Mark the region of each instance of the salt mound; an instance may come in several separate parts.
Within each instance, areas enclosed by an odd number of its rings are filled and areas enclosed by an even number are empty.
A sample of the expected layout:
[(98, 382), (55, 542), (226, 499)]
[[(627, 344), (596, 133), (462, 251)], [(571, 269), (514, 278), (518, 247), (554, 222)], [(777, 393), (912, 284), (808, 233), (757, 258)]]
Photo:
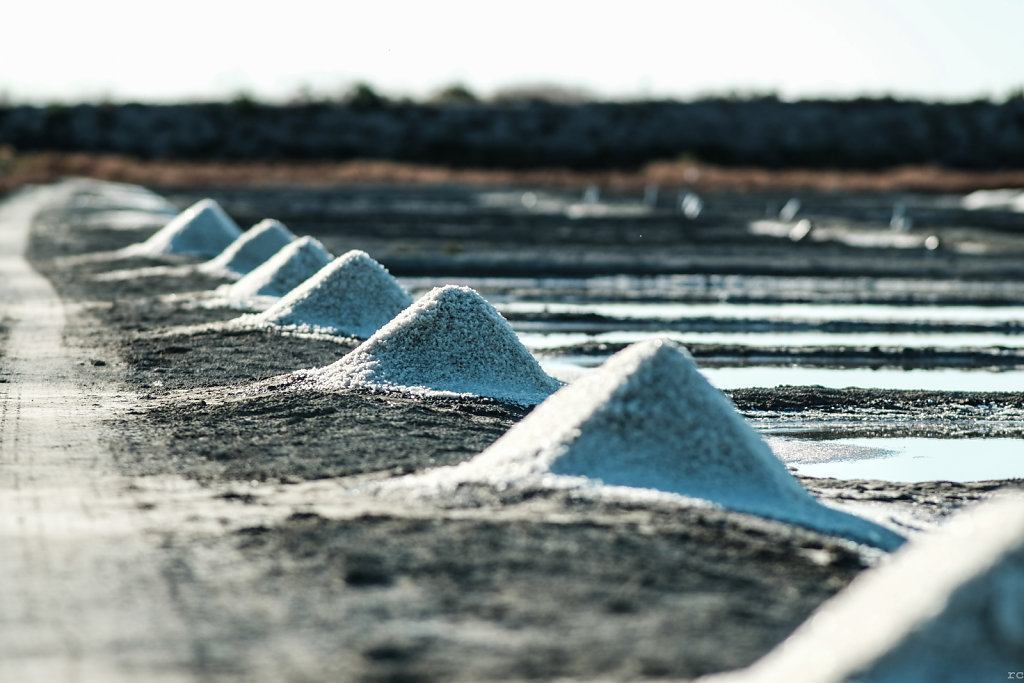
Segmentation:
[(560, 382), (544, 373), (537, 361), (522, 344), (504, 318), (473, 289), (446, 285), (428, 292), (341, 360), (310, 375), (320, 387), (367, 387), (376, 390), (398, 390), (424, 395), (451, 395), (484, 396), (528, 405), (540, 402), (560, 386)]
[(243, 276), (255, 269), (296, 238), (292, 232), (280, 222), (274, 219), (264, 219), (239, 236), (232, 242), (217, 256), (200, 267), (204, 272), (217, 273), (225, 272)]
[(227, 287), (227, 297), (232, 300), (245, 300), (257, 296), (282, 296), (312, 276), (331, 261), (331, 256), (320, 242), (314, 238), (306, 236), (290, 242), (266, 261), (233, 284)]
[(127, 254), (156, 256), (174, 254), (183, 254), (211, 257), (216, 256), (243, 233), (235, 223), (213, 199), (203, 199), (183, 211), (143, 243), (130, 246), (124, 250)]
[(884, 548), (897, 547), (903, 538), (877, 525), (821, 505), (799, 483), (720, 391), (710, 385), (685, 349), (667, 341), (653, 340), (633, 345), (609, 358), (602, 366), (553, 395), (476, 458), (437, 475), (439, 481), (483, 481), (502, 486), (512, 483), (553, 483), (552, 474), (566, 485), (598, 480), (606, 485), (648, 489), (704, 499), (731, 509), (800, 525)]
[(147, 213), (176, 215), (179, 211), (162, 196), (146, 188), (137, 185), (84, 178), (76, 178), (63, 182), (74, 194), (69, 200), (69, 205), (81, 210), (111, 211), (130, 210)]
[(289, 293), (274, 306), (254, 317), (255, 321), (287, 326), (308, 327), (320, 332), (368, 338), (413, 303), (411, 298), (382, 265), (362, 251), (353, 250), (335, 259)]
[(989, 502), (956, 517), (945, 527), (914, 539), (885, 563), (861, 574), (844, 590), (822, 605), (793, 635), (747, 670), (701, 679), (710, 683), (744, 683), (786, 681), (883, 681), (902, 682), (995, 680), (1004, 672), (1020, 671), (1024, 650), (1024, 500), (1017, 496)]

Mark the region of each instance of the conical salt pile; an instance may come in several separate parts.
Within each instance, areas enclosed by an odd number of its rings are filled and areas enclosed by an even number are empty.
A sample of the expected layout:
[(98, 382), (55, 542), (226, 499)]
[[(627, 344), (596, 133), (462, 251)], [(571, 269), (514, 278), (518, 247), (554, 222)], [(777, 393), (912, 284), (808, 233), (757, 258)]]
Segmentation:
[(163, 255), (192, 255), (210, 257), (218, 255), (242, 233), (240, 229), (214, 199), (203, 199), (183, 211), (143, 243), (126, 248), (125, 252), (134, 255), (158, 256)]
[(916, 538), (882, 564), (862, 573), (845, 589), (823, 605), (784, 642), (746, 670), (700, 679), (711, 683), (763, 683), (798, 680), (825, 683), (848, 681), (892, 682), (979, 681), (1014, 678), (1024, 662), (1024, 500), (1015, 496), (984, 503), (955, 517), (944, 527)]
[(686, 351), (670, 342), (654, 340), (632, 345), (610, 358), (605, 364), (549, 398), (476, 458), (444, 475), (450, 479), (481, 480), (499, 485), (548, 479), (553, 475), (596, 480), (608, 485), (650, 489), (708, 500), (726, 508), (793, 523), (888, 549), (899, 545), (903, 538), (879, 526), (819, 504), (788, 471), (722, 393), (709, 384)]
[(465, 287), (447, 286), (431, 290), (337, 363), (309, 374), (320, 387), (362, 386), (378, 390), (397, 390), (420, 394), (453, 394), (491, 397), (522, 404), (534, 404), (544, 399), (561, 385), (558, 381), (544, 373), (539, 364), (522, 344), (504, 318), (474, 290)]
[(199, 266), (202, 271), (213, 273), (225, 273), (239, 275), (245, 275), (258, 267), (291, 242), (296, 239), (295, 235), (280, 222), (274, 219), (264, 219), (246, 231), (233, 241), (217, 257)]
[(353, 250), (335, 259), (289, 293), (272, 307), (254, 317), (255, 321), (308, 328), (321, 332), (365, 338), (369, 337), (413, 303), (408, 294), (381, 264), (362, 251)]
[(314, 238), (305, 236), (289, 243), (261, 265), (234, 283), (226, 287), (227, 298), (236, 301), (243, 301), (258, 296), (283, 296), (310, 277), (331, 261), (331, 256), (320, 242)]

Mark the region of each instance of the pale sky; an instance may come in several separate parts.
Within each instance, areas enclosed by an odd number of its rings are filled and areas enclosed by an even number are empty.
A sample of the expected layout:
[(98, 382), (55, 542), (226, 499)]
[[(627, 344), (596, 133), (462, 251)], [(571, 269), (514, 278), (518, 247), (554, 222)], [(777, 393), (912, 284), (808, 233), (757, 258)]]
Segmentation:
[(710, 93), (771, 91), (785, 97), (892, 95), (941, 99), (1000, 98), (1024, 86), (1024, 0), (629, 0), (614, 2), (563, 0), (521, 0), (507, 3), (455, 0), (401, 1), (395, 0), (248, 2), (193, 0), (151, 3), (123, 0), (11, 0), (0, 25), (0, 97), (33, 102), (96, 100), (168, 101), (223, 98), (243, 91), (264, 99), (286, 99), (304, 86), (324, 95), (339, 96), (355, 81), (367, 81), (388, 95), (420, 97), (458, 81), (484, 97), (506, 86), (541, 83), (581, 87), (607, 98), (667, 97), (684, 99)]

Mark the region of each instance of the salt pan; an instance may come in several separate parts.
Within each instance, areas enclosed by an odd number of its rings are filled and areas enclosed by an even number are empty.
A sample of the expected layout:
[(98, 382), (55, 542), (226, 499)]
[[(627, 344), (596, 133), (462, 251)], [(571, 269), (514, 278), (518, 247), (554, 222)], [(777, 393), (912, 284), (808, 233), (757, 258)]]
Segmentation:
[(362, 251), (353, 250), (333, 260), (263, 313), (251, 317), (253, 321), (305, 328), (318, 332), (368, 338), (413, 303), (410, 296), (382, 265)]
[(604, 485), (645, 489), (702, 499), (731, 509), (800, 525), (887, 549), (898, 546), (903, 539), (891, 531), (867, 521), (821, 505), (801, 485), (723, 394), (709, 384), (685, 349), (667, 341), (653, 340), (632, 345), (611, 357), (605, 364), (554, 394), (476, 458), (462, 465), (435, 471), (435, 482), (482, 481), (503, 487), (511, 484)]
[(281, 249), (297, 238), (295, 235), (279, 221), (268, 218), (251, 227), (232, 242), (217, 256), (200, 267), (203, 272), (242, 275), (247, 274), (268, 260)]
[(331, 261), (331, 256), (320, 242), (314, 238), (307, 236), (291, 241), (269, 259), (233, 284), (226, 287), (227, 298), (236, 301), (242, 301), (258, 296), (283, 296), (309, 278)]
[(311, 372), (310, 377), (320, 387), (364, 387), (376, 390), (394, 390), (423, 395), (454, 395), (491, 397), (510, 402), (530, 405), (540, 402), (562, 384), (546, 374), (498, 312), (474, 290), (465, 287), (447, 286), (431, 290), (341, 360), (325, 368)]
[(228, 216), (215, 200), (203, 199), (183, 211), (152, 236), (144, 242), (128, 247), (123, 251), (129, 255), (146, 255), (150, 256), (171, 255), (191, 255), (207, 257), (216, 256), (236, 239), (242, 232), (232, 219)]

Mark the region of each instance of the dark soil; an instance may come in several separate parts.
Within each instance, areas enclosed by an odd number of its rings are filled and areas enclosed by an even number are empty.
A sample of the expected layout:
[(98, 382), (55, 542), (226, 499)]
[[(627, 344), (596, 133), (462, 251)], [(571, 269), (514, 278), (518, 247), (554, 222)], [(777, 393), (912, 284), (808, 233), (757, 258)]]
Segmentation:
[(191, 397), (159, 401), (154, 408), (132, 411), (143, 419), (117, 426), (126, 439), (119, 449), (119, 462), (132, 475), (174, 474), (214, 481), (228, 479), (288, 482), (378, 472), (400, 475), (442, 465), (452, 465), (470, 458), (492, 443), (523, 415), (523, 410), (495, 402), (462, 400), (425, 401), (398, 395), (377, 395), (350, 391), (298, 393), (284, 390), (251, 397), (224, 396), (224, 392), (193, 392), (210, 396), (210, 401)]
[[(576, 503), (572, 522), (514, 519), (412, 519), (376, 516), (334, 521), (315, 515), (296, 515), (276, 528), (255, 527), (239, 532), (237, 541), (243, 556), (261, 570), (260, 599), (275, 594), (303, 607), (293, 613), (299, 627), (329, 628), (355, 657), (369, 680), (479, 680), (570, 677), (587, 680), (598, 678), (689, 677), (747, 663), (784, 636), (815, 606), (847, 582), (863, 567), (859, 558), (844, 547), (799, 534), (778, 541), (772, 531), (734, 525), (729, 518), (669, 510), (621, 510)], [(318, 606), (295, 590), (298, 585), (311, 587), (324, 600)], [(816, 565), (811, 557), (828, 558)]]

